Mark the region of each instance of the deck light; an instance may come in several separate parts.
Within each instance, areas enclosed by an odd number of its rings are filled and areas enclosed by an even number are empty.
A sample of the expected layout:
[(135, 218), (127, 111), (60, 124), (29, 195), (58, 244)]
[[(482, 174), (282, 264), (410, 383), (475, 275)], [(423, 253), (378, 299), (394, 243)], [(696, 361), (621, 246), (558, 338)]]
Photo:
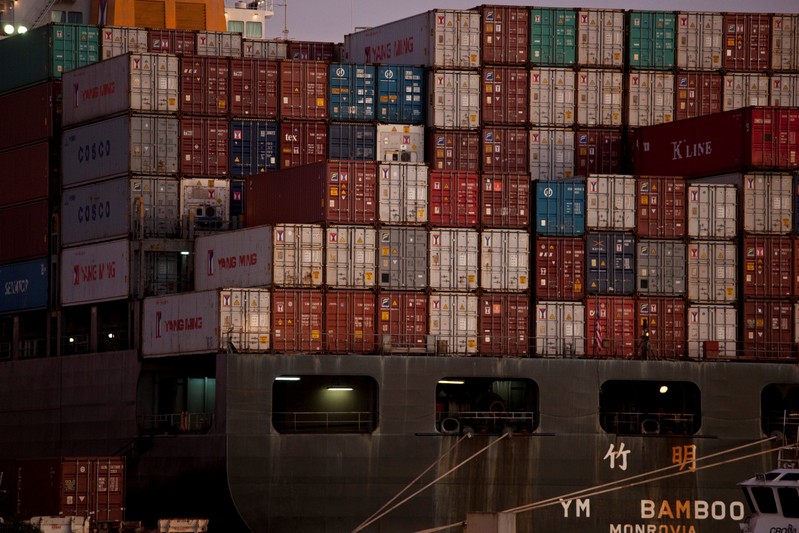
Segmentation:
[(296, 376), (279, 376), (275, 378), (275, 381), (300, 381), (300, 377)]
[(462, 385), (466, 383), (462, 380), (448, 380), (444, 379), (438, 381), (438, 384), (443, 384)]
[(344, 386), (331, 386), (326, 388), (329, 391), (352, 391), (353, 389), (352, 387)]
[(667, 391), (668, 393), (668, 386), (664, 385), (661, 385), (660, 389), (659, 387), (659, 391), (661, 394), (665, 394)]

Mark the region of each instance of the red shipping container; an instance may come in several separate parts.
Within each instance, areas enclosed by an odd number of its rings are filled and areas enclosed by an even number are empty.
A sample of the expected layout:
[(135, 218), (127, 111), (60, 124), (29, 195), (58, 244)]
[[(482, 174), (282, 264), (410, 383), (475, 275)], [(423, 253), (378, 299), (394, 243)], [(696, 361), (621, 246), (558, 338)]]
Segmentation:
[(306, 289), (275, 289), (272, 295), (271, 318), (272, 344), (273, 350), (278, 353), (302, 353), (321, 352), (323, 348), (323, 342), (322, 338), (324, 310), (323, 295), (320, 290)]
[(278, 110), (278, 101), (279, 65), (277, 61), (258, 58), (235, 58), (231, 60), (230, 73), (231, 82), (230, 91), (230, 109), (232, 117), (245, 118), (272, 118), (277, 116)]
[(328, 105), (327, 101), (328, 89), (328, 63), (319, 61), (285, 60), (280, 62), (279, 107), (279, 113), (281, 118), (295, 118), (319, 120), (328, 119)]
[(621, 131), (613, 129), (578, 129), (575, 133), (575, 176), (585, 176), (597, 174), (619, 174), (624, 173), (623, 158), (623, 144)]
[(432, 130), (426, 134), (427, 157), (431, 170), (463, 171), (474, 172), (479, 172), (481, 156), (480, 147), (480, 136), (478, 132), (474, 131), (440, 130)]
[(799, 107), (749, 107), (731, 111), (637, 129), (634, 134), (631, 149), (635, 173), (641, 175), (669, 175), (689, 177), (699, 177), (750, 170), (791, 170), (799, 167)]
[(479, 216), (479, 177), (478, 173), (465, 172), (431, 171), (428, 179), (429, 187), (429, 222), (436, 226), (459, 227), (472, 227), (477, 225)]
[(327, 156), (327, 124), (323, 122), (281, 121), (280, 126), (280, 167), (284, 168), (302, 165), (325, 160)]
[(567, 300), (571, 301), (580, 300), (585, 296), (585, 242), (583, 238), (539, 238), (535, 240), (535, 278), (534, 297), (539, 300)]
[(481, 224), (488, 227), (509, 228), (522, 228), (529, 226), (531, 205), (530, 190), (530, 183), (531, 179), (529, 174), (484, 174), (481, 179), (482, 183), (480, 220)]
[(743, 355), (748, 358), (763, 359), (795, 359), (796, 355), (794, 339), (794, 304), (788, 300), (750, 300), (743, 303), (743, 319), (742, 323), (743, 349)]
[(381, 353), (390, 353), (403, 352), (416, 353), (426, 351), (428, 326), (428, 298), (425, 293), (417, 292), (381, 291), (378, 297), (379, 302), (378, 317)]
[(181, 75), (180, 82), (180, 111), (184, 114), (219, 116), (228, 114), (230, 97), (229, 93), (230, 71), (230, 59), (223, 57), (199, 56), (182, 56), (180, 60)]
[(481, 74), (482, 102), (481, 107), (481, 117), (483, 124), (519, 125), (527, 126), (529, 111), (528, 69), (521, 67), (497, 66), (483, 66)]
[(373, 224), (377, 217), (377, 163), (373, 161), (354, 161), (326, 161), (248, 176), (245, 181), (245, 219), (248, 226), (284, 223), (308, 223)]
[(598, 358), (630, 358), (634, 355), (637, 341), (636, 329), (635, 300), (629, 297), (600, 297), (586, 298), (586, 354)]
[(4, 127), (0, 128), (0, 150), (4, 150), (14, 147), (47, 140), (53, 138), (59, 130), (61, 118), (62, 85), (60, 81), (51, 81), (9, 93), (0, 96), (0, 114), (3, 118)]
[[(49, 141), (14, 149), (0, 153), (0, 168), (4, 174), (1, 180), (3, 193), (0, 197), (0, 207), (8, 206), (19, 203), (47, 198), (50, 191), (50, 179), (57, 179), (57, 163), (53, 164), (50, 157), (51, 149)], [(54, 182), (55, 190), (58, 190), (58, 183)]]
[(377, 344), (376, 339), (377, 330), (375, 326), (376, 312), (376, 300), (373, 292), (364, 290), (341, 290), (339, 291), (328, 291), (325, 295), (325, 352), (341, 354), (353, 353), (358, 354), (368, 354), (375, 353)]
[(687, 200), (686, 183), (682, 177), (667, 177), (641, 176), (636, 179), (637, 192), (636, 229), (638, 237), (663, 238), (681, 238), (686, 235), (687, 215), (686, 204)]
[(179, 171), (184, 176), (209, 177), (224, 177), (228, 171), (229, 139), (229, 120), (222, 118), (184, 116), (180, 121), (181, 134)]
[(481, 173), (530, 173), (528, 136), (527, 129), (495, 126), (484, 126), (482, 130), (482, 151), (483, 155)]
[(479, 350), (482, 355), (497, 356), (507, 356), (512, 355), (525, 356), (529, 354), (529, 296), (524, 294), (484, 293), (480, 298), (479, 333)]
[(45, 199), (34, 202), (0, 209), (0, 228), (4, 228), (4, 231), (0, 231), (0, 264), (4, 264), (46, 257), (49, 252), (48, 240), (50, 223), (50, 211), (48, 207), (48, 201)]
[(196, 52), (196, 31), (192, 30), (160, 29), (149, 29), (148, 51), (156, 53), (167, 53), (179, 55), (194, 55)]
[(676, 74), (675, 111), (676, 121), (721, 112), (723, 95), (723, 78), (720, 74), (711, 72), (690, 72)]
[(733, 13), (724, 15), (723, 68), (729, 71), (763, 71), (769, 69), (770, 65), (771, 45), (771, 14), (751, 14)]
[(687, 352), (687, 331), (686, 327), (687, 305), (684, 298), (670, 297), (639, 297), (636, 301), (636, 319), (638, 340), (636, 346), (635, 356), (640, 359), (682, 359)]
[(529, 16), (529, 8), (525, 7), (501, 6), (488, 5), (480, 7), (481, 15), (482, 34), (481, 53), (481, 64), (515, 64), (526, 65), (529, 54), (529, 35), (530, 31)]
[(787, 237), (767, 236), (746, 236), (743, 240), (742, 260), (743, 262), (742, 281), (744, 297), (767, 298), (793, 297), (794, 247), (795, 243), (793, 239)]
[(331, 42), (301, 41), (289, 40), (287, 43), (287, 59), (293, 59), (319, 61), (334, 61), (335, 44)]

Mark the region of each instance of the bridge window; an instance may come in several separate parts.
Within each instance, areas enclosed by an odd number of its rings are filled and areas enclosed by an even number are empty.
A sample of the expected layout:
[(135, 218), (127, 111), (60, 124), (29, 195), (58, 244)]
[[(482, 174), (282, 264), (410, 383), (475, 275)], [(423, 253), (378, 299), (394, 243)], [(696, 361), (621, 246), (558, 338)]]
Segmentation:
[(632, 381), (615, 380), (603, 383), (600, 390), (600, 425), (608, 433), (635, 435), (694, 435), (701, 426), (701, 396), (697, 385), (688, 382)]

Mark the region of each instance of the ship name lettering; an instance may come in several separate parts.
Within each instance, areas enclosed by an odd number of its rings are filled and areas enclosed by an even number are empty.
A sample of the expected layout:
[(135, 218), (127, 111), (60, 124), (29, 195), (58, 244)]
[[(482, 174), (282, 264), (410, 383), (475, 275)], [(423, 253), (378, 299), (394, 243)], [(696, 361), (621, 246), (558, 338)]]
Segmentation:
[(17, 294), (22, 294), (26, 292), (29, 285), (29, 280), (25, 279), (20, 279), (22, 280), (10, 281), (5, 283), (4, 287), (6, 296)]
[(696, 530), (693, 525), (676, 525), (654, 524), (611, 524), (609, 531), (611, 533), (696, 533)]
[(82, 91), (83, 99), (85, 100), (89, 100), (97, 98), (103, 96), (114, 94), (115, 90), (115, 82), (107, 82), (84, 90)]
[(672, 160), (678, 160), (698, 157), (712, 154), (712, 141), (707, 141), (692, 143), (687, 143), (684, 139), (679, 141), (672, 141), (672, 149), (673, 151)]
[(202, 316), (186, 318), (165, 320), (164, 322), (166, 331), (170, 332), (179, 331), (185, 331), (189, 330), (202, 329)]
[(560, 501), (560, 503), (563, 509), (565, 518), (569, 518), (569, 514), (572, 502), (575, 502), (574, 509), (575, 513), (575, 517), (585, 516), (586, 517), (590, 517), (591, 513), (590, 504), (590, 499), (572, 499)]
[(729, 518), (735, 520), (742, 520), (745, 515), (743, 503), (735, 501), (729, 504), (722, 501), (686, 500), (678, 500), (672, 501), (664, 500), (659, 503), (652, 500), (641, 500), (640, 510), (642, 519), (672, 519), (723, 520)]

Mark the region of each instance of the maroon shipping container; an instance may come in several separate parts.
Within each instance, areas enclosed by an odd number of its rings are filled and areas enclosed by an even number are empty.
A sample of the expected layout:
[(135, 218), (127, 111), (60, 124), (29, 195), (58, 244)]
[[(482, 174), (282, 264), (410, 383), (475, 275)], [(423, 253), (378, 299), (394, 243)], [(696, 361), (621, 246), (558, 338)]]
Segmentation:
[(635, 299), (628, 297), (600, 297), (586, 298), (586, 354), (598, 358), (630, 358), (635, 354), (635, 350), (638, 339), (636, 332)]
[(639, 297), (636, 301), (636, 319), (638, 340), (636, 346), (635, 357), (643, 359), (679, 359), (685, 356), (687, 348), (687, 329), (686, 325), (687, 307), (685, 299), (674, 297)]
[(199, 56), (182, 56), (180, 60), (181, 73), (180, 84), (180, 111), (184, 114), (217, 116), (227, 115), (229, 111), (230, 91), (229, 87), (230, 77), (230, 59), (223, 57)]
[(365, 290), (338, 290), (325, 293), (325, 353), (345, 354), (349, 353), (360, 354), (376, 353), (376, 300), (373, 292)]
[(379, 304), (378, 317), (381, 353), (395, 353), (400, 352), (417, 353), (426, 351), (428, 324), (428, 299), (427, 294), (420, 292), (381, 291), (378, 297)]
[(483, 293), (480, 299), (479, 332), (479, 350), (481, 355), (498, 356), (518, 355), (525, 356), (529, 354), (529, 297), (524, 294)]
[(248, 226), (284, 223), (309, 223), (373, 224), (377, 217), (377, 163), (373, 161), (348, 161), (326, 161), (248, 176), (245, 181), (245, 219)]
[(179, 55), (194, 55), (196, 52), (196, 31), (190, 30), (164, 29), (149, 29), (149, 34), (148, 51), (156, 53), (167, 53)]
[(689, 177), (698, 177), (751, 170), (791, 170), (799, 167), (799, 107), (749, 107), (731, 111), (637, 129), (634, 133), (631, 149), (635, 173), (641, 175), (669, 175)]
[(478, 132), (474, 131), (440, 130), (432, 130), (426, 134), (427, 158), (431, 170), (479, 172), (481, 156), (480, 136)]
[(231, 82), (230, 91), (230, 112), (233, 117), (246, 118), (273, 118), (277, 116), (278, 106), (279, 63), (277, 61), (258, 58), (231, 58), (230, 73)]
[(60, 81), (49, 81), (44, 83), (9, 93), (0, 96), (0, 115), (3, 121), (4, 127), (0, 128), (0, 151), (15, 147), (51, 139), (59, 131), (61, 118), (62, 85)]
[(482, 155), (483, 153), (481, 173), (530, 173), (529, 160), (529, 145), (527, 129), (495, 126), (484, 126), (482, 130)]
[(530, 190), (530, 174), (486, 174), (481, 177), (482, 187), (480, 201), (480, 223), (484, 226), (502, 228), (521, 228), (529, 226), (531, 205)]
[(687, 200), (686, 183), (682, 177), (667, 177), (641, 176), (636, 179), (637, 190), (636, 230), (639, 237), (645, 237), (666, 239), (673, 238), (681, 238), (686, 235), (687, 217), (686, 204)]
[(767, 298), (780, 298), (793, 296), (794, 282), (794, 239), (786, 237), (768, 236), (748, 236), (743, 239), (742, 260), (743, 264), (742, 279), (744, 297)]
[(436, 226), (459, 227), (472, 227), (477, 226), (479, 217), (479, 174), (470, 172), (442, 171), (431, 171), (428, 178), (429, 187), (428, 191), (429, 217), (429, 222)]
[(676, 74), (675, 109), (676, 121), (721, 112), (723, 96), (723, 78), (721, 74), (710, 72), (688, 72)]
[(482, 42), (481, 47), (481, 64), (514, 64), (527, 65), (530, 44), (529, 39), (530, 28), (529, 21), (529, 8), (525, 7), (501, 6), (488, 5), (481, 7)]
[(181, 135), (179, 172), (185, 176), (210, 177), (224, 177), (228, 171), (229, 139), (229, 120), (222, 118), (184, 116), (180, 121)]
[(48, 243), (50, 216), (48, 201), (44, 199), (30, 203), (0, 209), (0, 228), (4, 228), (4, 231), (0, 231), (0, 264), (12, 263), (30, 259), (46, 257), (49, 251)]
[(3, 192), (0, 196), (0, 207), (47, 198), (50, 191), (50, 179), (57, 177), (58, 162), (51, 162), (50, 155), (51, 151), (49, 141), (0, 152), (0, 169), (2, 169), (3, 176), (0, 180)]
[[(578, 129), (575, 133), (575, 176), (585, 176), (596, 174), (620, 174), (625, 172), (623, 161), (623, 142), (620, 130), (612, 129)], [(657, 175), (657, 172), (651, 172), (647, 174)]]
[(580, 300), (585, 296), (585, 240), (579, 236), (574, 238), (539, 238), (535, 240), (535, 276), (534, 297), (539, 300), (567, 300), (571, 301)]
[(280, 62), (279, 104), (279, 113), (281, 118), (295, 118), (319, 120), (328, 119), (328, 63), (319, 61), (285, 60)]
[(724, 15), (724, 21), (723, 68), (730, 71), (763, 71), (769, 69), (770, 65), (771, 35), (771, 14), (753, 14), (733, 13)]
[(327, 156), (327, 126), (326, 122), (280, 121), (280, 167), (284, 168), (302, 165), (325, 160)]
[(271, 317), (272, 347), (276, 353), (302, 353), (321, 352), (323, 348), (323, 338), (322, 340), (324, 310), (323, 295), (320, 290), (306, 289), (275, 289), (272, 294)]
[(287, 43), (287, 59), (321, 61), (325, 61), (329, 62), (334, 60), (335, 50), (335, 44), (331, 42), (299, 41), (289, 40)]
[(796, 359), (796, 352), (794, 340), (794, 304), (788, 300), (750, 300), (743, 303), (742, 335), (743, 339), (743, 356), (747, 358), (766, 359), (788, 358)]
[(481, 88), (482, 92), (481, 117), (483, 124), (521, 125), (526, 126), (529, 114), (529, 102), (528, 69), (521, 67), (499, 66), (483, 66), (481, 74)]

